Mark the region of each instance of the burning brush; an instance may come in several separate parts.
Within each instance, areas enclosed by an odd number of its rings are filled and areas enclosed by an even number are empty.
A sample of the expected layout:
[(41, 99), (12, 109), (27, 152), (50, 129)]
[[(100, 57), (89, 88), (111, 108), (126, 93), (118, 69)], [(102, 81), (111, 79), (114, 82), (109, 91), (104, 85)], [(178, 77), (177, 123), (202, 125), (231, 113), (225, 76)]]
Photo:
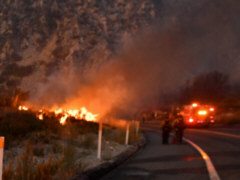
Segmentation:
[[(63, 125), (65, 124), (67, 119), (71, 117), (73, 117), (76, 119), (83, 119), (87, 121), (91, 121), (95, 122), (97, 121), (96, 117), (97, 119), (98, 114), (94, 114), (90, 112), (84, 107), (83, 107), (79, 109), (69, 109), (57, 108), (53, 108), (49, 110), (44, 109), (40, 109), (37, 114), (37, 118), (40, 120), (43, 120), (43, 114), (48, 113), (49, 113), (53, 112), (55, 115), (60, 117), (59, 120), (59, 122)], [(26, 106), (19, 106), (18, 109), (20, 111), (27, 111), (30, 109)]]

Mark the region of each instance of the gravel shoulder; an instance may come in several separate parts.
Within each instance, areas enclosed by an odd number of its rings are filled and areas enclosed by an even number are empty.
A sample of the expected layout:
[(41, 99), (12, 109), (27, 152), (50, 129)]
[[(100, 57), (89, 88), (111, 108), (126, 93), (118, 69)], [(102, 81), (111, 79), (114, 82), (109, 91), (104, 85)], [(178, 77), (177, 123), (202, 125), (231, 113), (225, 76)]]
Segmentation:
[(142, 136), (141, 140), (138, 142), (132, 145), (128, 146), (126, 146), (125, 150), (120, 153), (119, 154), (108, 161), (103, 162), (96, 166), (87, 170), (82, 173), (78, 174), (69, 180), (84, 180), (99, 179), (105, 175), (109, 172), (117, 167), (126, 161), (136, 153), (137, 153), (139, 149), (143, 147), (146, 143), (146, 141), (145, 137)]

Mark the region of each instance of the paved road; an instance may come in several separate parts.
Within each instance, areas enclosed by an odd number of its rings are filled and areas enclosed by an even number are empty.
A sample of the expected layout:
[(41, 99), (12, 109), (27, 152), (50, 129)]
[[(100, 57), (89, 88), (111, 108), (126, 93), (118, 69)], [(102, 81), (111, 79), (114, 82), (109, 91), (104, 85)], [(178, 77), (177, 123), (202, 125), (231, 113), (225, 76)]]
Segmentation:
[[(148, 123), (143, 126), (145, 130), (145, 134), (148, 141), (147, 145), (133, 157), (101, 179), (105, 180), (120, 179), (132, 180), (136, 179), (140, 180), (145, 179), (175, 179), (173, 180), (182, 179), (187, 179), (202, 180), (209, 179), (208, 172), (204, 161), (198, 151), (194, 149), (191, 145), (185, 143), (181, 145), (161, 145), (161, 135), (159, 131), (159, 123)], [(191, 140), (201, 147), (210, 157), (219, 175), (222, 180), (238, 180), (240, 176), (240, 138), (237, 137), (239, 134), (239, 127), (232, 128), (231, 126), (227, 128), (210, 128), (201, 132), (201, 129), (189, 129), (185, 131), (185, 137)], [(211, 131), (216, 131), (238, 135), (234, 137), (211, 133)]]
[[(234, 128), (211, 128), (206, 130), (209, 130), (207, 131), (203, 131), (196, 129), (197, 130), (191, 129), (186, 131), (185, 136), (186, 137), (197, 143), (210, 157), (219, 175), (222, 180), (239, 180), (240, 178), (240, 135), (239, 133), (240, 129)], [(218, 134), (214, 132), (222, 132)], [(234, 136), (229, 136), (232, 135)]]

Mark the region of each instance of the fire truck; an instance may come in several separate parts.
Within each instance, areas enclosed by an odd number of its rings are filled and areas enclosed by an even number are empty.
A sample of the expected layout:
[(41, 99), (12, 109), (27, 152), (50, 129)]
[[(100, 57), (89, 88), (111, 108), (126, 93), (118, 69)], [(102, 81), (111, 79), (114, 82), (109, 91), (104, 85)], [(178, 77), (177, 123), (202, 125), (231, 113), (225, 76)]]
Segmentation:
[(184, 120), (187, 127), (206, 127), (210, 125), (215, 123), (215, 109), (213, 106), (205, 105), (200, 105), (196, 103), (191, 104), (193, 105), (184, 105), (182, 110), (180, 113), (183, 117)]

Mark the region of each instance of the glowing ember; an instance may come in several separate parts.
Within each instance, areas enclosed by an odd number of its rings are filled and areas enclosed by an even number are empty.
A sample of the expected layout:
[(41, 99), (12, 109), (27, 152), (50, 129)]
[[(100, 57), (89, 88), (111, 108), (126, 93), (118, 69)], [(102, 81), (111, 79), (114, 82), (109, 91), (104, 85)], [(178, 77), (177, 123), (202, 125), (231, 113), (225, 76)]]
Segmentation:
[(25, 106), (20, 106), (17, 108), (21, 111), (27, 111), (29, 108)]
[(37, 115), (37, 116), (39, 120), (43, 120), (43, 114), (41, 114)]
[(67, 120), (68, 116), (66, 113), (64, 116), (60, 118), (60, 122), (63, 126), (66, 122), (66, 118)]

